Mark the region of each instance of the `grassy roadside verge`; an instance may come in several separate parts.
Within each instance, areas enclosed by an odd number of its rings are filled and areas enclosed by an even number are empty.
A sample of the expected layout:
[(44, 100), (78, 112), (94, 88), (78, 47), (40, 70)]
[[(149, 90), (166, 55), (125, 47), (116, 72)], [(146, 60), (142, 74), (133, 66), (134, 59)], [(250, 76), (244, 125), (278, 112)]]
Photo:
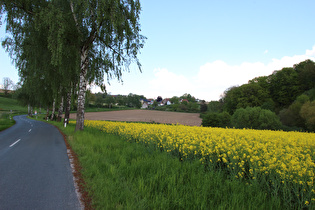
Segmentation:
[(14, 125), (15, 123), (14, 119), (13, 121), (13, 116), (24, 114), (28, 113), (27, 112), (27, 107), (20, 106), (15, 99), (9, 98), (4, 97), (0, 96), (0, 131), (2, 131)]
[(238, 180), (230, 180), (224, 172), (205, 170), (199, 161), (187, 161), (181, 162), (169, 154), (155, 150), (154, 147), (146, 147), (141, 144), (127, 142), (119, 136), (107, 134), (98, 130), (86, 127), (84, 131), (74, 133), (74, 125), (70, 125), (66, 128), (63, 128), (61, 123), (52, 123), (56, 125), (67, 135), (68, 141), (74, 151), (78, 156), (82, 168), (81, 172), (86, 183), (95, 209), (281, 209), (281, 202), (279, 198), (274, 197), (270, 198), (265, 193), (260, 190), (259, 186), (248, 185)]
[(0, 112), (0, 131), (2, 131), (14, 125), (15, 124), (15, 120), (14, 122), (13, 118), (12, 114), (8, 113), (10, 112)]

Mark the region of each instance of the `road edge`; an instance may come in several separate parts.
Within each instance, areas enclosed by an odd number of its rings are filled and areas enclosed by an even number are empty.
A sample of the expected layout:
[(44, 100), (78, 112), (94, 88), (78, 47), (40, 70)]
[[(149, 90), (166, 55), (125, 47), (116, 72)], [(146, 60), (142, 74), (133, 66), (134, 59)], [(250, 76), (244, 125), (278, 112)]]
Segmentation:
[(73, 178), (76, 192), (77, 195), (82, 209), (89, 210), (93, 210), (92, 203), (92, 199), (87, 190), (87, 186), (85, 181), (84, 180), (81, 172), (82, 168), (79, 161), (77, 154), (73, 151), (69, 143), (68, 142), (67, 136), (56, 126), (55, 126), (63, 136), (67, 149), (67, 153), (70, 163), (70, 165), (72, 169)]

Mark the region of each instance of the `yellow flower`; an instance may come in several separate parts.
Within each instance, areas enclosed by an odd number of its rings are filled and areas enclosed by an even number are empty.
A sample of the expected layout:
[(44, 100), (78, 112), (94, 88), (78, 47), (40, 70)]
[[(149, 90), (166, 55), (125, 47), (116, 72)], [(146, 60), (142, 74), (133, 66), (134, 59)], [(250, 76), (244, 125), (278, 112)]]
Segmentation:
[[(252, 177), (258, 179), (258, 174), (267, 177), (274, 177), (269, 183), (286, 183), (299, 184), (300, 189), (298, 193), (305, 191), (315, 193), (314, 187), (315, 167), (315, 133), (309, 133), (291, 132), (243, 129), (234, 129), (199, 127), (194, 127), (179, 125), (147, 124), (119, 122), (99, 121), (93, 121), (85, 120), (85, 125), (99, 129), (105, 132), (122, 136), (127, 141), (154, 145), (164, 151), (172, 153), (173, 151), (185, 160), (185, 158), (195, 157), (205, 164), (215, 165), (219, 162), (224, 162), (227, 170), (233, 174), (237, 174), (235, 178), (246, 178), (245, 173), (249, 172)], [(73, 120), (69, 123), (75, 123)]]

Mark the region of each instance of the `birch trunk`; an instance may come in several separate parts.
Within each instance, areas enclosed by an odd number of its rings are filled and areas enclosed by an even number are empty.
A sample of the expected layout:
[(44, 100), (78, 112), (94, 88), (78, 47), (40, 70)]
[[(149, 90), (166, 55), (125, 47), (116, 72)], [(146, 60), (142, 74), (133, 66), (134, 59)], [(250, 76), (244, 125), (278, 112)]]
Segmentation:
[(57, 121), (60, 122), (61, 122), (63, 111), (63, 109), (64, 97), (62, 96), (60, 105), (59, 106), (58, 114)]
[(30, 106), (30, 117), (33, 117), (33, 108), (34, 107)]
[(47, 105), (46, 114), (46, 119), (48, 122), (49, 116), (49, 107)]
[(88, 62), (87, 56), (88, 54), (88, 49), (84, 47), (83, 48), (81, 51), (81, 64), (80, 79), (79, 84), (78, 103), (77, 107), (76, 126), (76, 131), (79, 130), (83, 130), (84, 128), (84, 122), (85, 102), (85, 98), (87, 85), (86, 74), (87, 76)]
[(30, 116), (30, 104), (28, 104), (28, 116)]
[(64, 123), (67, 123), (68, 125), (69, 121), (70, 112), (71, 104), (71, 92), (70, 90), (67, 94), (66, 105), (65, 114)]
[(52, 113), (50, 119), (52, 122), (54, 120), (55, 110), (55, 98), (53, 101), (53, 106)]

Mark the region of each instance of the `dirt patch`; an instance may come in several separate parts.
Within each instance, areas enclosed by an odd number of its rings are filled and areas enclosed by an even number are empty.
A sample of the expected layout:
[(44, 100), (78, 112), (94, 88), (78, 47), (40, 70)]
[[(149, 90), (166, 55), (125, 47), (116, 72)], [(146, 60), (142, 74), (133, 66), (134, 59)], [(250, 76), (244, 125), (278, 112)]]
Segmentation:
[[(104, 120), (117, 121), (140, 122), (151, 122), (171, 124), (179, 124), (193, 126), (200, 126), (202, 121), (199, 113), (191, 113), (169, 112), (164, 111), (144, 110), (123, 110), (119, 111), (97, 112), (91, 112), (85, 113), (85, 119), (90, 120)], [(71, 119), (76, 119), (76, 114), (74, 113), (69, 115)]]

